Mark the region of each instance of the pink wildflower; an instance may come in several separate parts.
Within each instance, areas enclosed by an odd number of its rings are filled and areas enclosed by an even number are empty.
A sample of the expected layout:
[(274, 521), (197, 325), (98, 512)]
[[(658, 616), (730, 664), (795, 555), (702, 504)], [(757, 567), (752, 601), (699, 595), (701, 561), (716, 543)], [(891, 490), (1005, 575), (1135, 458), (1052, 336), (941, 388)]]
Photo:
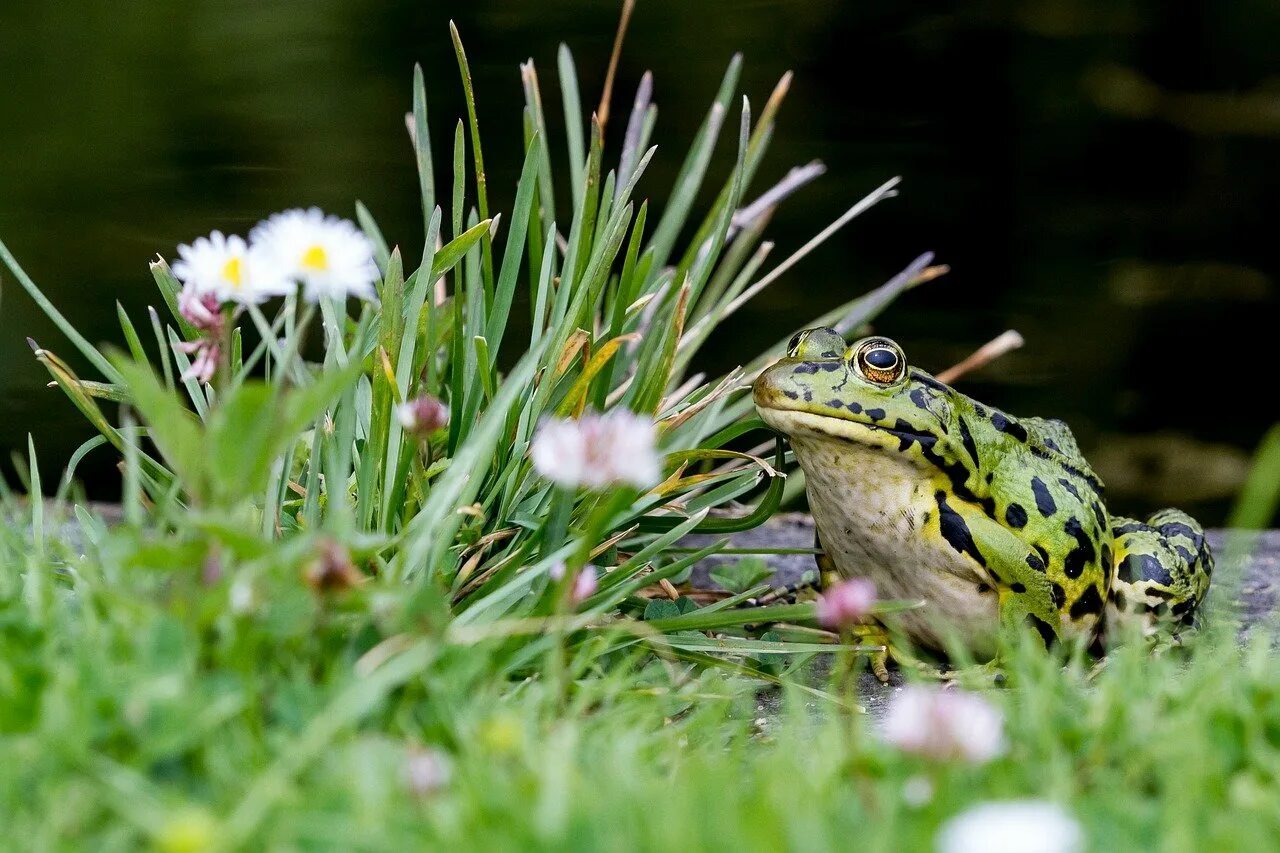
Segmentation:
[(1005, 748), (1002, 711), (980, 695), (959, 690), (912, 685), (906, 687), (891, 700), (885, 717), (883, 734), (886, 741), (901, 750), (935, 760), (962, 760), (975, 764), (985, 763), (1003, 753)]
[(426, 394), (407, 401), (396, 408), (397, 419), (405, 433), (419, 437), (426, 437), (445, 426), (449, 419), (449, 407), (436, 397)]
[(183, 353), (194, 356), (189, 369), (181, 376), (182, 380), (193, 379), (202, 384), (208, 384), (216, 372), (220, 358), (222, 342), (225, 331), (225, 321), (218, 298), (214, 293), (198, 291), (193, 285), (187, 284), (179, 294), (179, 314), (202, 335), (196, 340), (177, 344), (176, 348)]
[[(596, 568), (590, 564), (581, 569), (575, 574), (569, 594), (570, 600), (573, 604), (580, 604), (595, 593), (598, 588), (598, 574)], [(566, 570), (565, 564), (558, 562), (552, 566), (548, 573), (551, 579), (557, 582), (563, 580)]]
[(853, 578), (838, 583), (825, 592), (818, 600), (816, 607), (819, 624), (835, 630), (843, 630), (858, 624), (866, 619), (876, 601), (876, 588), (872, 582), (863, 578)]
[(535, 470), (560, 486), (596, 488), (626, 483), (641, 489), (651, 486), (660, 478), (660, 462), (656, 449), (656, 428), (652, 421), (623, 408), (603, 414), (588, 413), (575, 420), (549, 419), (542, 423), (534, 437), (531, 452)]

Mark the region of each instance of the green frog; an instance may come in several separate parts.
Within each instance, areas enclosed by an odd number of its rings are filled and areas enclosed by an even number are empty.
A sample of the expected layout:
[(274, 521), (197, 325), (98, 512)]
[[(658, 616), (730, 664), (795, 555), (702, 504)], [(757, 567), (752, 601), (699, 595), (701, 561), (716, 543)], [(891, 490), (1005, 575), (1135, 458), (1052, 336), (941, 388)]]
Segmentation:
[[(793, 338), (786, 356), (765, 370), (753, 384), (754, 402), (764, 422), (787, 436), (806, 477), (807, 493), (818, 536), (820, 578), (860, 576), (874, 580), (881, 597), (924, 600), (926, 606), (900, 614), (900, 627), (914, 644), (939, 651), (957, 639), (977, 658), (994, 658), (1005, 632), (1031, 626), (1047, 644), (1059, 641), (1092, 643), (1130, 624), (1146, 635), (1172, 635), (1192, 623), (1209, 586), (1214, 561), (1200, 524), (1180, 510), (1163, 509), (1143, 521), (1109, 516), (1103, 501), (1103, 484), (1084, 459), (1069, 428), (1059, 420), (1014, 417), (976, 401), (909, 364), (901, 348), (887, 337), (867, 337), (849, 346), (835, 330), (822, 328), (803, 331)], [(886, 678), (882, 661), (876, 674)]]

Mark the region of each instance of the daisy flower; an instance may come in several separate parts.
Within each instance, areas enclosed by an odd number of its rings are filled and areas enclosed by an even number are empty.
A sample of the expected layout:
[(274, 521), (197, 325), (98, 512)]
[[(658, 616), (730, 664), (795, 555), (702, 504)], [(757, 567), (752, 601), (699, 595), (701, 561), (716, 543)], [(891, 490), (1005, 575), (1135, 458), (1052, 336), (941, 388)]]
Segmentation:
[(603, 414), (585, 414), (577, 419), (548, 419), (541, 424), (532, 442), (531, 454), (535, 470), (560, 486), (598, 488), (622, 483), (645, 489), (659, 480), (660, 461), (655, 448), (656, 430), (652, 421), (623, 408)]
[(380, 277), (374, 258), (374, 245), (352, 222), (335, 216), (326, 216), (319, 208), (295, 209), (275, 214), (254, 228), (250, 235), (251, 241), (280, 276), (303, 283), (305, 297), (314, 302), (324, 298), (344, 299), (349, 296), (370, 300), (377, 299), (374, 284)]
[(1078, 822), (1058, 805), (1037, 799), (982, 803), (947, 821), (941, 828), (936, 840), (936, 849), (941, 853), (1079, 853), (1084, 847), (1083, 832)]
[(264, 263), (261, 253), (249, 247), (241, 237), (235, 235), (228, 237), (215, 230), (207, 237), (202, 237), (178, 247), (178, 258), (172, 268), (174, 275), (195, 294), (212, 298), (218, 302), (256, 303), (288, 291), (289, 283), (268, 264)]
[(883, 736), (886, 741), (901, 750), (935, 760), (959, 759), (975, 764), (984, 763), (1002, 754), (1005, 748), (1002, 711), (980, 695), (959, 690), (949, 690), (913, 685), (905, 688), (891, 699), (884, 721)]

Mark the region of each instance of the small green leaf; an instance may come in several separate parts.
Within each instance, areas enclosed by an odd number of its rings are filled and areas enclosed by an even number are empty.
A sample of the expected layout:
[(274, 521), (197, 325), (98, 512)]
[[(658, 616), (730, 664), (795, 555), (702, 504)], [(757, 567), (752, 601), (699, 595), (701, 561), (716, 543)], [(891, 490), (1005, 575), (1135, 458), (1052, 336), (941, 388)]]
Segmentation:
[(761, 557), (746, 557), (732, 564), (720, 566), (710, 572), (710, 579), (730, 592), (740, 593), (755, 586), (772, 575), (773, 571)]
[(673, 618), (683, 614), (676, 602), (664, 598), (662, 599), (652, 599), (647, 603), (643, 615), (644, 621)]

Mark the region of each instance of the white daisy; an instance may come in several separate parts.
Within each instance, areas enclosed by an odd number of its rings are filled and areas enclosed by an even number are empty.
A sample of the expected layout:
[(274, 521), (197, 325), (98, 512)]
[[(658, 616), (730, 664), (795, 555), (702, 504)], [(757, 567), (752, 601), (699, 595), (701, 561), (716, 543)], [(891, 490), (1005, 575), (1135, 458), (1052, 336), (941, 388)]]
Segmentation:
[(303, 283), (305, 297), (315, 302), (322, 298), (345, 299), (348, 295), (370, 300), (377, 299), (374, 284), (380, 277), (375, 261), (373, 244), (352, 222), (335, 216), (326, 216), (319, 208), (295, 209), (275, 214), (254, 228), (249, 237), (255, 248), (260, 249), (280, 276)]
[(662, 470), (656, 448), (656, 429), (654, 423), (625, 409), (619, 409), (603, 414), (588, 413), (575, 420), (547, 419), (540, 426), (533, 439), (531, 454), (535, 469), (544, 476), (562, 486), (597, 488), (624, 483), (645, 489), (658, 481)]
[(178, 258), (172, 266), (174, 275), (195, 294), (214, 297), (218, 302), (255, 303), (289, 291), (289, 282), (265, 262), (260, 252), (250, 248), (240, 236), (225, 237), (220, 231), (213, 231), (209, 236), (197, 238), (191, 245), (183, 244), (178, 247)]

